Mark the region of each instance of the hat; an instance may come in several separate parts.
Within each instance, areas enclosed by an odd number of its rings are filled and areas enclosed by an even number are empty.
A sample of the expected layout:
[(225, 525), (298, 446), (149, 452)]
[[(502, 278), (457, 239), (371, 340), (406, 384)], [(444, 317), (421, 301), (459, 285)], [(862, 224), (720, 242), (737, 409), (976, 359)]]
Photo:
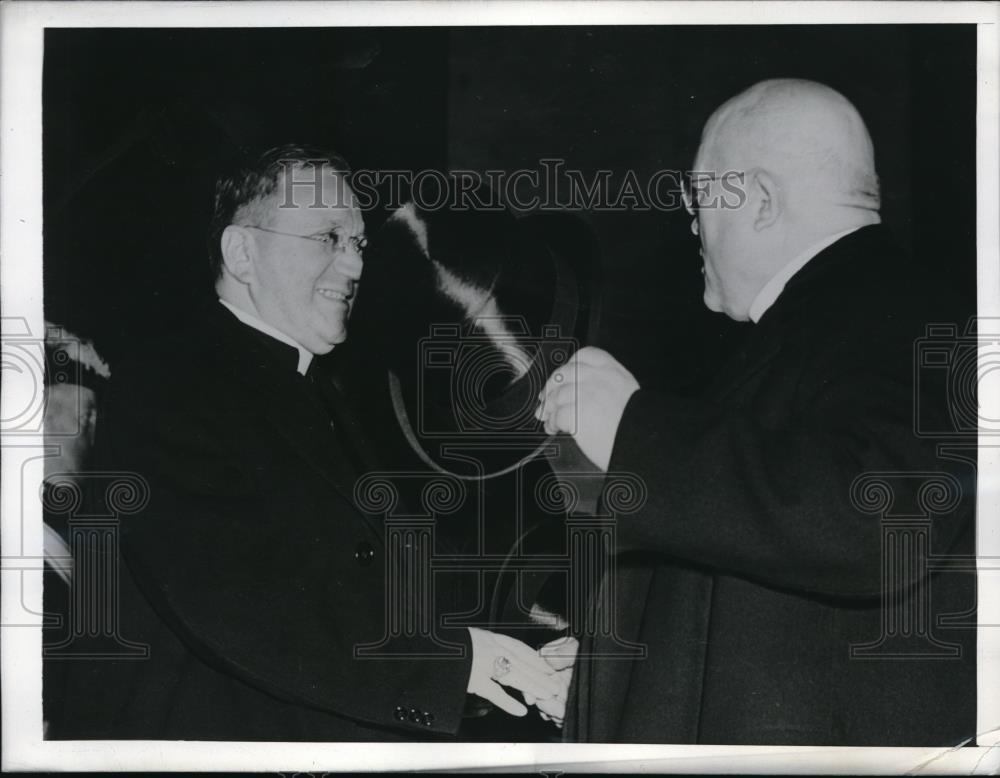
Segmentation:
[[(596, 237), (583, 220), (566, 212), (539, 212), (518, 218), (502, 207), (476, 208), (449, 196), (446, 207), (429, 209), (410, 201), (394, 211), (371, 238), (365, 257), (365, 269), (351, 331), (376, 345), (387, 379), (396, 421), (411, 448), (430, 467), (463, 477), (478, 478), (503, 474), (546, 450), (551, 439), (534, 417), (539, 394), (552, 371), (592, 340), (599, 318), (596, 283), (599, 255)], [(495, 202), (483, 188), (477, 192), (479, 204)]]

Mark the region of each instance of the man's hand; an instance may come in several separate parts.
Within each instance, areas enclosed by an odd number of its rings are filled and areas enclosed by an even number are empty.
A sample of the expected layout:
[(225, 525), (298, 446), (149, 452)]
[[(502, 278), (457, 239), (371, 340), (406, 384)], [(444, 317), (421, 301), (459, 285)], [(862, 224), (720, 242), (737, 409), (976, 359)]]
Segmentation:
[(540, 404), (534, 415), (544, 424), (547, 433), (552, 434), (559, 432), (569, 433), (586, 456), (603, 471), (607, 471), (618, 426), (629, 398), (639, 388), (639, 384), (629, 371), (605, 351), (590, 346), (577, 351), (567, 363), (553, 372), (540, 395)]
[(537, 705), (543, 720), (552, 721), (558, 728), (562, 728), (565, 715), (565, 709), (579, 645), (577, 639), (570, 637), (563, 637), (550, 642), (542, 646), (538, 652), (555, 671), (563, 690), (555, 697), (548, 700), (534, 700), (525, 695), (526, 702)]
[(564, 692), (564, 684), (557, 676), (556, 670), (531, 647), (518, 640), (502, 634), (470, 627), (472, 646), (472, 668), (467, 691), (488, 700), (506, 712), (516, 716), (525, 716), (527, 708), (504, 691), (500, 684), (520, 690), (530, 704), (546, 703)]

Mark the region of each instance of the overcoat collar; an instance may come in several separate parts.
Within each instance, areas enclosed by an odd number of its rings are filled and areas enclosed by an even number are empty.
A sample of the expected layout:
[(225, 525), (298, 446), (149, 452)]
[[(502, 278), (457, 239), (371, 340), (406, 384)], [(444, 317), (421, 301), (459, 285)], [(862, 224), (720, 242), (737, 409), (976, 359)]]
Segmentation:
[[(729, 398), (769, 364), (797, 334), (796, 318), (808, 306), (825, 293), (836, 294), (840, 284), (843, 274), (857, 274), (865, 272), (864, 263), (877, 261), (878, 255), (888, 250), (887, 230), (881, 225), (871, 225), (846, 236), (822, 251), (788, 281), (782, 294), (753, 327), (740, 351), (726, 362), (710, 386), (707, 396), (714, 401), (721, 402)], [(845, 299), (845, 315), (849, 315), (848, 305), (850, 299)]]

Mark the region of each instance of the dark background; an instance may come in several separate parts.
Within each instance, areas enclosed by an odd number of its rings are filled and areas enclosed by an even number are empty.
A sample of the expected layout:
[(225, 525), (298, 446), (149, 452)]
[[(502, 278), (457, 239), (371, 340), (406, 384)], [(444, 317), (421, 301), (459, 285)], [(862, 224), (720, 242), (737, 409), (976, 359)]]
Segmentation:
[[(193, 302), (210, 294), (205, 239), (217, 166), (239, 146), (300, 141), (336, 148), (358, 169), (537, 169), (541, 158), (557, 157), (589, 176), (599, 168), (635, 171), (641, 181), (660, 168), (689, 168), (704, 120), (721, 102), (762, 78), (787, 76), (817, 79), (841, 91), (859, 108), (873, 136), (882, 183), (885, 220), (916, 263), (938, 273), (942, 284), (975, 300), (975, 27), (969, 26), (659, 27), (157, 30), (46, 30), (44, 78), (44, 269), (46, 317), (94, 340), (111, 364), (177, 324)], [(702, 307), (700, 261), (684, 212), (582, 213), (601, 241), (604, 308), (598, 339), (644, 381), (683, 384), (737, 341), (744, 328)]]

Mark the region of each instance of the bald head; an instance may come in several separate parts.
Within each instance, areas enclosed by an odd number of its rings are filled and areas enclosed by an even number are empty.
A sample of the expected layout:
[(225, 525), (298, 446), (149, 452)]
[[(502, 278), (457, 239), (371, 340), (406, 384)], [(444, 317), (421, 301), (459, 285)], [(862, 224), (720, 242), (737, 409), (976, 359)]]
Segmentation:
[(768, 281), (799, 255), (829, 238), (866, 225), (878, 223), (880, 201), (872, 141), (858, 112), (844, 96), (823, 84), (801, 80), (785, 79), (762, 81), (723, 104), (706, 123), (694, 170), (727, 180), (733, 173), (740, 176), (743, 197), (739, 206), (718, 206), (718, 200), (700, 201), (691, 227), (700, 238), (704, 263), (706, 306), (740, 320), (749, 319), (752, 302)]
[(789, 79), (777, 79), (760, 82), (726, 102), (712, 115), (704, 129), (702, 144), (708, 163), (715, 169), (739, 170), (766, 169), (786, 192), (788, 205), (799, 204), (816, 216), (816, 209), (843, 208), (878, 211), (880, 203), (878, 178), (875, 171), (873, 146), (868, 131), (855, 107), (842, 95), (829, 87), (812, 81)]

